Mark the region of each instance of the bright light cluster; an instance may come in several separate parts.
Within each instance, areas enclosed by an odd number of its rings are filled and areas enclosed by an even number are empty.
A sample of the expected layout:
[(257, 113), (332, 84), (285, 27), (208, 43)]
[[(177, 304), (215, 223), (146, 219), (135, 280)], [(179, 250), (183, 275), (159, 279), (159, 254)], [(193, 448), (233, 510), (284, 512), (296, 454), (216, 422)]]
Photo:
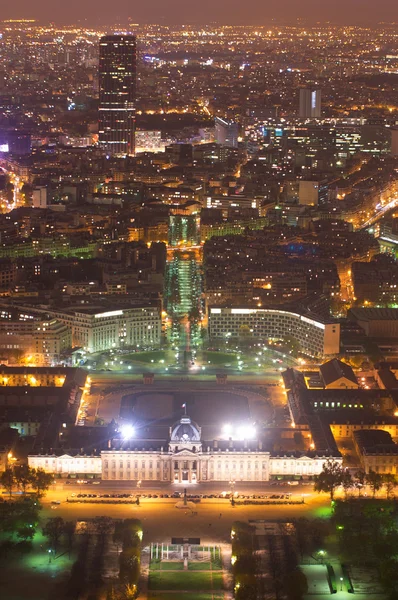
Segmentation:
[(223, 435), (227, 438), (231, 438), (234, 440), (247, 440), (256, 438), (257, 433), (254, 425), (248, 424), (235, 427), (230, 424), (224, 424), (222, 431)]
[(128, 440), (134, 437), (135, 433), (135, 428), (130, 424), (125, 424), (120, 427), (120, 431), (122, 439), (127, 440)]

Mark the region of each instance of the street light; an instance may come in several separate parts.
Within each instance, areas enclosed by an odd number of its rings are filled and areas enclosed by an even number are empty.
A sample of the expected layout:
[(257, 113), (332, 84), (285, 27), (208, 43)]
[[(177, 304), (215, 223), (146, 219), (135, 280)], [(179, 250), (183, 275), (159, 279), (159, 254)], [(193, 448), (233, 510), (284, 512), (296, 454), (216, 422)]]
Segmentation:
[(231, 497), (230, 499), (232, 505), (234, 501), (234, 492), (235, 480), (230, 480), (229, 485), (230, 485), (230, 489)]
[(343, 577), (340, 577), (340, 585), (341, 583), (340, 591), (344, 590), (343, 589)]

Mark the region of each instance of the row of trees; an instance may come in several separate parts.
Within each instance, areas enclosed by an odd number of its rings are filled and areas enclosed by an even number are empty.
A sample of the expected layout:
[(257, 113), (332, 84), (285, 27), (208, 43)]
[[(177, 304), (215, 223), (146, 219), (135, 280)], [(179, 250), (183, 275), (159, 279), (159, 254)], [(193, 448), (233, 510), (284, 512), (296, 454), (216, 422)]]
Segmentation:
[[(40, 506), (38, 502), (35, 498), (20, 498), (16, 502), (0, 501), (0, 530), (3, 539), (2, 550), (6, 555), (16, 541), (30, 541), (34, 536), (39, 520), (39, 514)], [(7, 542), (4, 546), (4, 541)]]
[[(281, 546), (277, 542), (277, 536), (272, 535), (264, 536), (265, 540), (263, 548), (266, 552), (258, 552), (257, 540), (254, 527), (247, 523), (238, 521), (233, 524), (232, 535), (232, 555), (231, 560), (234, 579), (234, 596), (236, 600), (255, 600), (260, 595), (265, 597), (271, 595), (276, 600), (286, 597), (290, 600), (301, 600), (304, 594), (308, 593), (308, 585), (305, 575), (298, 567), (297, 553), (292, 536), (282, 536), (283, 541)], [(272, 579), (264, 578), (264, 574), (267, 570)], [(303, 523), (302, 529), (308, 529), (308, 522)], [(318, 534), (316, 527), (313, 532), (314, 536)]]
[(332, 519), (338, 535), (341, 561), (363, 568), (364, 564), (372, 572), (378, 575), (383, 586), (391, 599), (396, 599), (398, 595), (398, 533), (396, 525), (397, 513), (397, 503), (386, 500), (374, 499), (366, 501), (351, 498), (345, 501), (336, 500)]
[(0, 476), (0, 483), (2, 487), (4, 487), (11, 497), (14, 490), (20, 491), (25, 495), (29, 486), (37, 493), (38, 497), (43, 496), (50, 486), (53, 481), (53, 475), (40, 468), (36, 469), (32, 468), (25, 464), (21, 464), (12, 468), (7, 468)]
[(127, 519), (122, 522), (115, 523), (114, 538), (115, 543), (122, 545), (122, 551), (119, 557), (119, 580), (132, 591), (138, 592), (138, 585), (140, 573), (141, 555), (141, 543), (143, 535), (142, 526), (141, 522), (136, 519)]
[(368, 474), (360, 470), (353, 476), (343, 467), (336, 461), (328, 460), (323, 466), (322, 472), (314, 478), (314, 490), (318, 492), (325, 492), (330, 494), (331, 501), (333, 500), (337, 488), (342, 487), (347, 497), (351, 491), (356, 490), (360, 496), (365, 485), (367, 485), (371, 490), (374, 498), (378, 491), (384, 487), (388, 499), (391, 497), (397, 484), (395, 476), (391, 474), (383, 474), (370, 470)]
[(234, 522), (232, 532), (232, 556), (234, 583), (235, 600), (255, 600), (257, 597), (257, 581), (256, 576), (258, 569), (258, 562), (253, 544), (254, 540), (254, 527), (244, 522)]

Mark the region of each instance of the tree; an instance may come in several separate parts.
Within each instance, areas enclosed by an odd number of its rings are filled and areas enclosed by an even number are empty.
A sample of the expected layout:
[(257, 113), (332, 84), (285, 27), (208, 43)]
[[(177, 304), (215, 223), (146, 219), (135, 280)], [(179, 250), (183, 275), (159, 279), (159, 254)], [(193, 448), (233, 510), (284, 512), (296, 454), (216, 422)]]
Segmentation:
[(124, 529), (125, 529), (122, 521), (118, 521), (115, 523), (113, 537), (113, 542), (116, 543), (117, 549), (117, 553), (119, 553), (119, 549), (120, 545), (122, 545), (124, 537)]
[(37, 490), (37, 494), (39, 497), (44, 496), (45, 493), (49, 488), (54, 478), (53, 474), (45, 472), (42, 468), (38, 468), (33, 470), (32, 480), (31, 484), (33, 488)]
[(314, 477), (314, 491), (329, 493), (332, 501), (333, 501), (336, 488), (340, 486), (343, 481), (344, 470), (338, 461), (329, 460), (324, 463), (322, 472)]
[(360, 496), (363, 488), (366, 482), (366, 472), (362, 470), (358, 470), (355, 475), (354, 480), (354, 487), (358, 489), (358, 496)]
[(11, 499), (13, 489), (16, 485), (16, 479), (13, 470), (10, 468), (8, 468), (1, 474), (0, 478), (0, 482), (3, 487), (4, 487), (9, 494)]
[(105, 544), (106, 538), (111, 532), (113, 528), (113, 521), (110, 517), (104, 516), (98, 516), (93, 519), (93, 525), (95, 526), (96, 534), (98, 535), (99, 541), (100, 546), (103, 548)]
[(301, 600), (304, 595), (308, 593), (308, 585), (307, 578), (301, 570), (297, 569), (288, 575), (287, 579), (286, 584), (288, 595), (289, 600)]
[(23, 464), (15, 467), (14, 471), (16, 482), (19, 488), (25, 496), (27, 487), (32, 483), (33, 477), (33, 470), (27, 464)]
[(353, 479), (351, 475), (348, 471), (344, 471), (342, 478), (342, 486), (344, 490), (345, 497), (347, 498), (348, 496), (349, 491), (353, 486)]
[(380, 490), (383, 484), (383, 475), (372, 470), (370, 470), (368, 474), (366, 476), (366, 481), (367, 485), (371, 488), (373, 497), (375, 497), (376, 493)]
[(30, 540), (32, 540), (35, 534), (35, 529), (31, 526), (24, 526), (17, 530), (17, 537), (25, 541)]
[(393, 474), (389, 473), (390, 474), (385, 474), (383, 477), (384, 485), (386, 492), (387, 499), (389, 499), (393, 493), (395, 488), (397, 484), (395, 477)]
[(43, 529), (43, 533), (49, 540), (51, 548), (56, 551), (58, 544), (60, 538), (64, 530), (64, 520), (60, 517), (56, 517), (54, 518), (50, 518), (47, 522)]
[(134, 584), (126, 584), (123, 590), (122, 595), (123, 600), (134, 600), (137, 596), (137, 586)]
[(67, 521), (64, 523), (64, 527), (63, 531), (68, 541), (68, 551), (69, 557), (70, 559), (70, 554), (72, 547), (75, 533), (76, 523), (75, 521)]

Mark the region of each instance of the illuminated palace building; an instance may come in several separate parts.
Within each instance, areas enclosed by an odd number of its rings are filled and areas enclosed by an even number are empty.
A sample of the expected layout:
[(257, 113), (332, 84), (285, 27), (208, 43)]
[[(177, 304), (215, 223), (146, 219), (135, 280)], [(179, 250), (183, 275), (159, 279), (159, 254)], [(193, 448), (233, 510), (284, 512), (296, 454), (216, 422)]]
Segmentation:
[(135, 113), (136, 91), (136, 37), (129, 35), (111, 35), (100, 38), (99, 65), (99, 142), (109, 154), (122, 156), (134, 155), (135, 147)]
[(196, 483), (210, 481), (228, 482), (233, 481), (266, 481), (277, 478), (301, 477), (305, 479), (321, 472), (324, 462), (333, 455), (336, 461), (341, 462), (341, 456), (337, 449), (309, 450), (305, 452), (273, 452), (265, 447), (265, 443), (256, 439), (255, 431), (250, 427), (243, 427), (238, 436), (240, 440), (230, 439), (213, 440), (209, 442), (201, 440), (201, 428), (186, 415), (185, 415), (170, 428), (169, 441), (163, 440), (117, 439), (109, 440), (108, 447), (97, 454), (74, 453), (61, 450), (57, 453), (29, 455), (29, 465), (36, 468), (41, 467), (47, 471), (62, 477), (84, 475), (100, 477), (104, 480), (156, 481), (166, 483)]

